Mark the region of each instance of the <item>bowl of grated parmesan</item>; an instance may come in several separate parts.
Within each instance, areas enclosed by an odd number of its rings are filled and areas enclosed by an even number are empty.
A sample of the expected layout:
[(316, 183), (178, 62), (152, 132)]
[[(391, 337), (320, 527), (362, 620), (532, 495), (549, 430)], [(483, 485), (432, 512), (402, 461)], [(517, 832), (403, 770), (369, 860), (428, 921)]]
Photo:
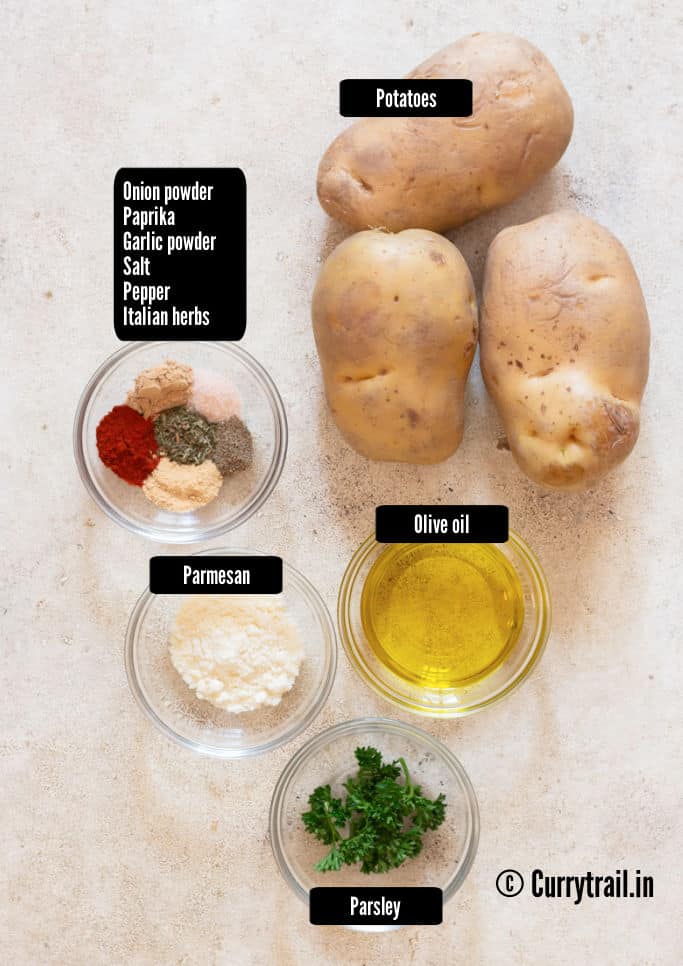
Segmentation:
[[(178, 595), (154, 594), (147, 588), (137, 602), (128, 625), (125, 647), (126, 670), (132, 694), (145, 715), (170, 739), (198, 753), (224, 758), (239, 758), (267, 752), (294, 738), (312, 722), (327, 700), (336, 672), (337, 648), (334, 624), (322, 599), (308, 579), (284, 561), (282, 594), (272, 595), (224, 594)], [(255, 555), (258, 551), (214, 549), (202, 553), (213, 555)]]

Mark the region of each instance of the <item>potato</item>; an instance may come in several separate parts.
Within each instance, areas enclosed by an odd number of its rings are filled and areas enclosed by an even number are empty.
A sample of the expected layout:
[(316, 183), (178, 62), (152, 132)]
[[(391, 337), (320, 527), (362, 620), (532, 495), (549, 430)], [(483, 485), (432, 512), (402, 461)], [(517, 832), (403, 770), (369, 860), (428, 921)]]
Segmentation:
[(481, 366), (484, 380), (505, 425), (510, 448), (521, 469), (533, 480), (548, 487), (570, 490), (588, 488), (629, 455), (639, 434), (639, 407), (648, 376), (649, 350), (649, 320), (639, 282), (625, 249), (609, 231), (579, 213), (562, 210), (498, 233), (489, 250), (485, 267), (481, 327)]
[(456, 247), (443, 237), (425, 230), (408, 230), (396, 235), (370, 230), (349, 237), (334, 250), (323, 266), (313, 295), (312, 318), (328, 402), (341, 433), (358, 452), (371, 459), (433, 464), (448, 458), (457, 448), (463, 435), (463, 400), (466, 381), (476, 348), (478, 323), (475, 293), (469, 269)]
[(440, 51), (407, 76), (415, 78), (468, 78), (473, 81), (474, 103), (471, 118), (366, 118), (355, 123), (332, 142), (320, 163), (317, 182), (318, 198), (328, 214), (356, 229), (380, 227), (396, 232), (411, 226), (445, 232), (516, 198), (560, 159), (570, 139), (573, 125), (573, 112), (570, 99), (552, 65), (540, 51), (525, 40), (509, 34), (479, 33), (465, 37)]

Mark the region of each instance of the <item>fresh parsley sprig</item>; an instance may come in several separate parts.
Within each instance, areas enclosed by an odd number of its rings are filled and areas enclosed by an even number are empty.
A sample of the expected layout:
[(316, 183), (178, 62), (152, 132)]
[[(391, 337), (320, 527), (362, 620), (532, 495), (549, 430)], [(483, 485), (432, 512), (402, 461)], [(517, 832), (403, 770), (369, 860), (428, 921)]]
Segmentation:
[(329, 784), (317, 787), (309, 798), (309, 811), (302, 814), (305, 830), (331, 849), (315, 866), (316, 870), (323, 872), (340, 870), (342, 866), (359, 864), (363, 873), (385, 872), (400, 865), (420, 852), (424, 833), (439, 827), (444, 822), (446, 803), (443, 793), (433, 800), (422, 795), (420, 786), (412, 783), (406, 762), (402, 757), (392, 762), (384, 762), (380, 751), (372, 747), (357, 747), (355, 753), (359, 772), (344, 783), (347, 799), (333, 798)]

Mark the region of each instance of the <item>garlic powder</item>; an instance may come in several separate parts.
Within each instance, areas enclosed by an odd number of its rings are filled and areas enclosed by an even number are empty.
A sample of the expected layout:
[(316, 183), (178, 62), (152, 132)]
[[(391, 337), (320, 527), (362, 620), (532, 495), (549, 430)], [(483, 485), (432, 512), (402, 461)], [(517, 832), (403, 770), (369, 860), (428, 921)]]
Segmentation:
[(228, 711), (236, 713), (250, 711), (263, 706), (279, 704), (281, 697), (293, 687), (304, 655), (304, 649), (296, 626), (281, 601), (274, 597), (235, 597), (227, 596), (191, 596), (180, 606), (171, 635), (169, 650), (172, 663), (185, 682), (200, 698)]

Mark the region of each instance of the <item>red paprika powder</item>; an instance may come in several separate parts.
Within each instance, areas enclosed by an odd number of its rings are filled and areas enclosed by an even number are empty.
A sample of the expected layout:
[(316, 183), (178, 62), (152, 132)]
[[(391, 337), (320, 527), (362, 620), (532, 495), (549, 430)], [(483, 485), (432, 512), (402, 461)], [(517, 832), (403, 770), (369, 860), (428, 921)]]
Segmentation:
[(147, 419), (131, 407), (126, 405), (117, 405), (101, 420), (96, 429), (97, 449), (102, 462), (121, 478), (131, 485), (141, 486), (160, 461), (152, 419)]

